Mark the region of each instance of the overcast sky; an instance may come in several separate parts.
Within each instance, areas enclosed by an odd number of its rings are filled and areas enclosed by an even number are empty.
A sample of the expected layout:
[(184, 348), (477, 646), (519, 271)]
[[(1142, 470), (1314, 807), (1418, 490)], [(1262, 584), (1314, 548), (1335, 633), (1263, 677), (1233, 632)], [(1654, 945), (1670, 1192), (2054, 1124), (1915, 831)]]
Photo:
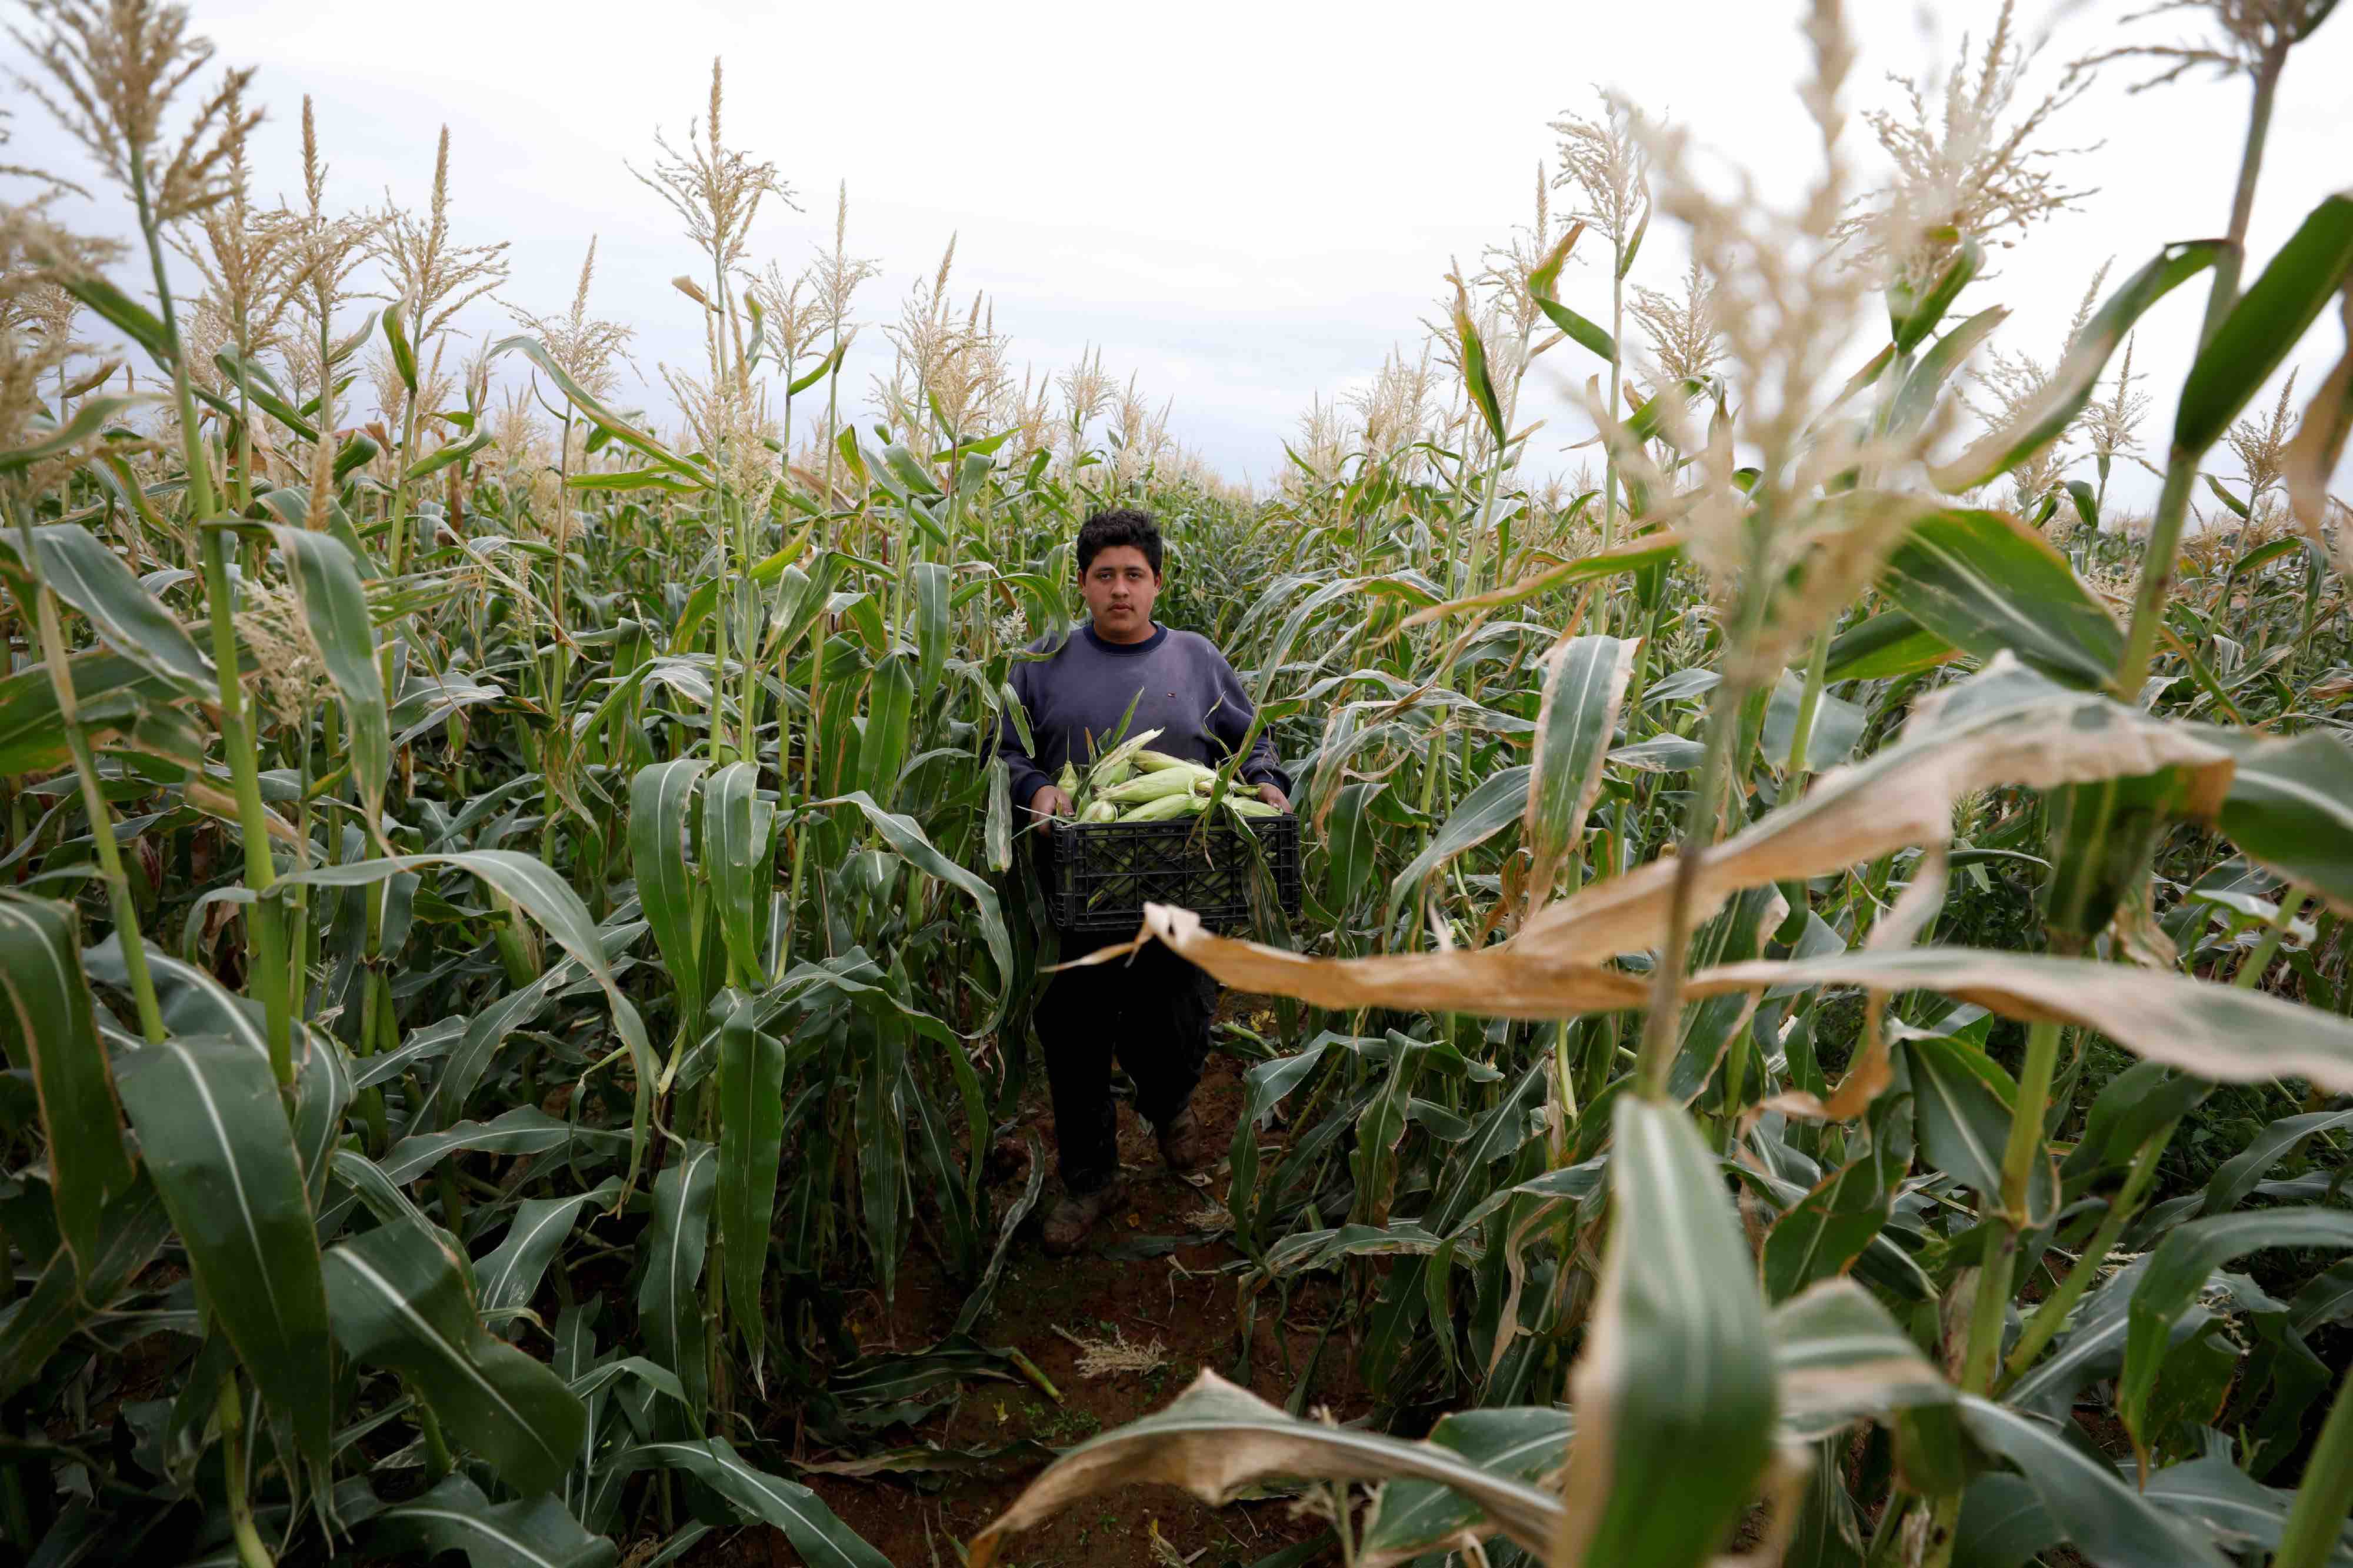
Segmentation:
[[(269, 112), (256, 156), (264, 195), (296, 192), (300, 98), (312, 93), (341, 203), (425, 205), (438, 126), (452, 131), (454, 225), (460, 241), (512, 241), (509, 300), (548, 313), (566, 304), (588, 238), (600, 237), (595, 310), (636, 326), (638, 363), (700, 366), (698, 308), (667, 284), (696, 259), (670, 209), (628, 174), (702, 111), (712, 55), (726, 58), (726, 139), (776, 163), (800, 201), (763, 211), (754, 252), (797, 268), (829, 234), (837, 181), (849, 182), (852, 251), (884, 261), (858, 313), (879, 322), (956, 236), (955, 291), (987, 290), (1017, 363), (1055, 371), (1098, 344), (1106, 367), (1175, 402), (1174, 430), (1232, 477), (1267, 480), (1310, 397), (1361, 384), (1394, 343), (1412, 352), (1448, 266), (1529, 220), (1537, 162), (1554, 166), (1552, 120), (1613, 86), (1776, 184), (1806, 172), (1809, 132), (1791, 89), (1806, 70), (1794, 0), (1646, 5), (1199, 0), (1182, 7), (1031, 2), (1005, 7), (575, 0), (420, 0), (391, 9), (343, 0), (212, 0), (195, 11), (226, 62), (255, 65)], [(2132, 63), (2116, 66), (2052, 128), (2056, 145), (2103, 144), (2068, 165), (2096, 195), (2036, 232), (1968, 301), (2014, 308), (1997, 342), (2050, 359), (2091, 273), (2113, 254), (2118, 279), (2166, 241), (2222, 231), (2245, 121), (2246, 86), (2203, 77), (2131, 97)], [(2249, 246), (2258, 266), (2321, 198), (2353, 180), (2353, 22), (2339, 18), (2295, 55), (2282, 89)], [(1943, 69), (1963, 33), (1990, 26), (1996, 0), (1947, 0), (1916, 8), (1875, 0), (1852, 6), (1864, 57), (1848, 91), (1851, 109), (1894, 101), (1886, 76)], [(2160, 449), (2203, 281), (2168, 299), (2145, 326), (2137, 360), (2158, 403), (2143, 435)], [(2066, 59), (2117, 41), (2124, 5), (2022, 0), (2023, 27), (2052, 34), (2035, 84), (2053, 80)], [(15, 89), (14, 161), (79, 173), (83, 164)], [(1576, 420), (1556, 416), (1531, 454), (1537, 468), (1575, 468)], [(1637, 279), (1672, 288), (1683, 256), (1663, 225), (1646, 247)], [(2337, 328), (2324, 318), (2295, 356), (2309, 389), (2339, 351)], [(1607, 311), (1606, 268), (1587, 265), (1564, 279), (1563, 296), (1595, 315)], [(2127, 36), (2154, 42), (2195, 31), (2194, 11), (2140, 24)], [(507, 318), (485, 305), (469, 313), (470, 331), (503, 331)], [(668, 418), (667, 399), (638, 387), (636, 399)]]

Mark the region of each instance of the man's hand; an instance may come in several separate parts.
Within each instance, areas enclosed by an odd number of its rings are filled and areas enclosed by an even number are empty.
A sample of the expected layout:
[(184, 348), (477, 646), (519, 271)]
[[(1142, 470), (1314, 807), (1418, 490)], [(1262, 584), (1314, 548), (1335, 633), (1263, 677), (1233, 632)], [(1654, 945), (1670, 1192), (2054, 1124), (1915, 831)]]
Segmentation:
[(1070, 795), (1055, 784), (1047, 784), (1039, 788), (1029, 800), (1029, 810), (1040, 816), (1070, 816), (1074, 815), (1074, 805)]
[(1258, 785), (1258, 798), (1266, 804), (1272, 805), (1284, 812), (1291, 811), (1291, 805), (1283, 792), (1275, 784), (1270, 783)]

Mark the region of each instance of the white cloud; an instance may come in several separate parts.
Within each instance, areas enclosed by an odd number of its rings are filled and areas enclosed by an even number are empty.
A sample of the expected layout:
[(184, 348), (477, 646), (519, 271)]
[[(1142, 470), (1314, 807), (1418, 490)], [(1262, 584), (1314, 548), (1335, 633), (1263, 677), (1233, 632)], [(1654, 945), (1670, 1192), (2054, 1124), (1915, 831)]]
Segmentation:
[[(645, 5), (425, 0), (391, 11), (346, 0), (218, 0), (196, 17), (226, 61), (255, 64), (271, 117), (258, 149), (264, 191), (292, 190), (301, 94), (313, 94), (339, 201), (422, 203), (438, 125), (451, 126), (456, 225), (461, 240), (512, 240), (510, 300), (543, 310), (566, 301), (588, 236), (600, 236), (596, 310), (637, 325), (640, 365), (700, 359), (696, 310), (666, 281), (696, 259), (668, 210), (628, 172), (649, 163), (658, 124), (676, 139), (702, 110), (712, 54), (727, 60), (727, 139), (778, 163), (802, 205), (763, 213), (754, 252), (796, 266), (829, 235), (836, 181), (849, 182), (852, 249), (885, 259), (860, 313), (881, 321), (955, 234), (957, 292), (987, 289), (1019, 362), (1054, 370), (1099, 343), (1107, 367), (1176, 401), (1176, 431), (1229, 470), (1271, 473), (1297, 412), (1372, 371), (1393, 343), (1414, 344), (1446, 268), (1527, 220), (1536, 162), (1552, 154), (1548, 121), (1610, 84), (1781, 189), (1804, 173), (1810, 133), (1791, 89), (1806, 68), (1792, 3), (1626, 7), (1469, 0), (1452, 6), (1209, 1), (1176, 10), (1056, 1), (994, 10), (920, 2), (887, 8), (685, 0)], [(2200, 80), (2131, 98), (2114, 69), (2055, 129), (2062, 143), (2105, 142), (2071, 167), (2099, 195), (2032, 236), (1970, 300), (2015, 307), (2003, 341), (2049, 356), (2090, 273), (2113, 253), (2121, 275), (2166, 241), (2222, 229), (2244, 121), (2244, 86)], [(2341, 150), (2353, 141), (2353, 25), (2337, 25), (2297, 52), (2284, 84), (2250, 243), (2260, 261), (2345, 174)], [(1893, 100), (1882, 72), (1942, 68), (1960, 29), (1990, 26), (1994, 0), (1926, 7), (1850, 6), (1865, 48), (1848, 97), (1855, 109)], [(2198, 314), (2202, 283), (2167, 301), (2141, 334), (2161, 433)], [(2048, 64), (2114, 41), (2120, 9), (2042, 2), (2028, 20), (2063, 15)], [(79, 166), (34, 105), (18, 104), (14, 161)], [(1662, 229), (1639, 272), (1664, 285), (1682, 258)], [(2337, 345), (2324, 323), (2300, 354), (2309, 386)], [(1589, 312), (1607, 289), (1589, 267), (1563, 286)], [(503, 316), (478, 307), (470, 330), (501, 330)], [(1565, 442), (1583, 431), (1543, 400)], [(856, 383), (883, 349), (870, 331)]]

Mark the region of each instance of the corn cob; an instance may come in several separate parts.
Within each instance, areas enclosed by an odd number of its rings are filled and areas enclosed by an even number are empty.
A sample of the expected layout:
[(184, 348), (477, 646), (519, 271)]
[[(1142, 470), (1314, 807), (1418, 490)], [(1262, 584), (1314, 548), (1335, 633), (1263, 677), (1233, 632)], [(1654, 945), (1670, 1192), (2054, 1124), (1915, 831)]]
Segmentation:
[(1099, 758), (1093, 764), (1089, 776), (1092, 786), (1098, 790), (1113, 786), (1134, 776), (1138, 768), (1134, 758), (1163, 731), (1154, 729), (1130, 738)]
[(1081, 814), (1080, 820), (1086, 823), (1100, 823), (1116, 820), (1119, 814), (1118, 806), (1114, 803), (1104, 800), (1098, 800), (1090, 805)]
[(1194, 789), (1194, 773), (1185, 771), (1171, 770), (1144, 773), (1119, 785), (1100, 793), (1098, 798), (1124, 805), (1136, 805), (1167, 796), (1191, 793)]
[(1169, 820), (1189, 814), (1198, 814), (1207, 808), (1207, 800), (1187, 790), (1166, 795), (1145, 802), (1124, 813), (1117, 820), (1124, 822), (1139, 822)]

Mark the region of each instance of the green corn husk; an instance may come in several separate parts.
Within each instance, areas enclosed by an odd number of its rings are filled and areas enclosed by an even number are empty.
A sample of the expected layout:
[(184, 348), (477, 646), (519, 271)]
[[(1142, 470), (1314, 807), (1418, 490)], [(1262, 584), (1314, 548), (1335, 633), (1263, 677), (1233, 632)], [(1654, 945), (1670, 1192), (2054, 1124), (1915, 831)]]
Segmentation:
[(1285, 815), (1282, 808), (1265, 801), (1229, 795), (1226, 802), (1227, 806), (1239, 816), (1253, 818), (1271, 817)]
[(1167, 794), (1143, 803), (1125, 812), (1117, 819), (1122, 822), (1142, 822), (1169, 820), (1189, 814), (1198, 814), (1206, 809), (1208, 804), (1205, 798), (1187, 791)]
[(1124, 805), (1135, 805), (1166, 797), (1191, 793), (1195, 787), (1194, 774), (1187, 771), (1169, 770), (1157, 773), (1144, 773), (1115, 787), (1101, 792), (1099, 798)]
[(1136, 768), (1146, 773), (1155, 773), (1176, 769), (1198, 768), (1199, 764), (1155, 751), (1140, 749), (1134, 754), (1133, 759)]
[(1108, 801), (1098, 800), (1087, 807), (1080, 816), (1080, 821), (1086, 823), (1100, 823), (1115, 821), (1120, 814), (1117, 805)]
[(1066, 795), (1071, 795), (1075, 799), (1079, 787), (1078, 776), (1073, 766), (1067, 761), (1057, 780), (1057, 786)]
[(1150, 742), (1163, 733), (1160, 729), (1152, 729), (1128, 739), (1097, 759), (1090, 770), (1089, 780), (1096, 789), (1111, 787), (1132, 778), (1138, 770), (1137, 757)]

